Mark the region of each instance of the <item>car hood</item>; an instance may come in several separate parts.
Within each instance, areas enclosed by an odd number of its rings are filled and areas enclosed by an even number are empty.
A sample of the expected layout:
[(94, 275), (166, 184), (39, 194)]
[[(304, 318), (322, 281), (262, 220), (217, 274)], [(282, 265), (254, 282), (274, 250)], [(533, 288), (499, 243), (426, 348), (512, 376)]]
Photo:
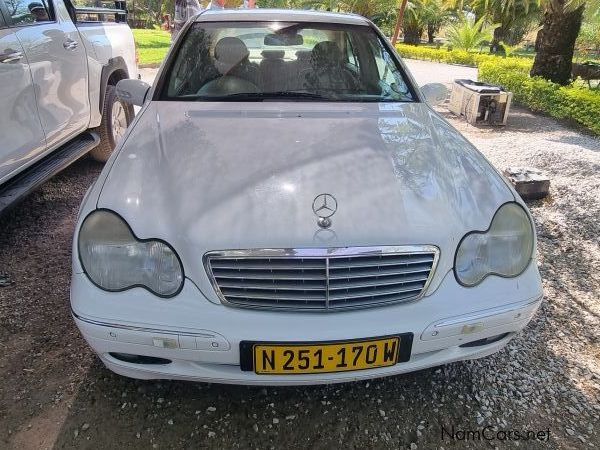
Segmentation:
[[(435, 245), (441, 250), (438, 268), (429, 289), (434, 289), (452, 266), (457, 244), (467, 231), (487, 229), (498, 206), (514, 199), (512, 192), (483, 156), (457, 132), (423, 103), (369, 104), (294, 102), (232, 103), (153, 102), (143, 110), (106, 177), (97, 206), (119, 212), (139, 238), (160, 238), (170, 243), (181, 257), (187, 276), (195, 282), (211, 300), (216, 301), (202, 264), (206, 251), (231, 249), (333, 247), (391, 245)], [(334, 195), (338, 205), (329, 230), (320, 229), (312, 207), (315, 197), (323, 193)]]

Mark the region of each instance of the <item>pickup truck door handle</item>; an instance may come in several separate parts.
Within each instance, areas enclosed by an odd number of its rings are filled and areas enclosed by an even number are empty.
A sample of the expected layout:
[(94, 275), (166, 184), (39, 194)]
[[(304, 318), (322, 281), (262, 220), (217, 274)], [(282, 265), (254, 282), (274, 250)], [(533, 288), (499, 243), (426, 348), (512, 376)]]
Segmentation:
[(9, 63), (18, 61), (22, 59), (24, 54), (20, 51), (14, 51), (10, 49), (6, 49), (5, 53), (0, 54), (0, 63)]
[(79, 42), (69, 39), (63, 43), (63, 47), (67, 50), (75, 50), (77, 47)]

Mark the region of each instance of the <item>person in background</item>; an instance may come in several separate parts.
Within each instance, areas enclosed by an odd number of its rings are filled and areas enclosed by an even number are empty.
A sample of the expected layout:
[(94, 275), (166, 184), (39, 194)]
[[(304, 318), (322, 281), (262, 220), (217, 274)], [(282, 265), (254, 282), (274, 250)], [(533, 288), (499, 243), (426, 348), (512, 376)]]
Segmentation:
[(172, 30), (171, 22), (171, 18), (170, 14), (166, 14), (164, 15), (163, 15), (161, 27), (162, 30), (171, 32)]
[(173, 23), (173, 28), (171, 36), (172, 42), (176, 37), (179, 32), (190, 18), (195, 16), (200, 13), (202, 9), (198, 1), (199, 0), (175, 0), (175, 11)]
[(211, 0), (213, 1), (209, 2), (207, 9), (215, 9), (220, 10), (225, 8), (225, 0)]
[(41, 3), (33, 2), (28, 5), (28, 8), (33, 17), (35, 22), (42, 22), (49, 21), (49, 17), (45, 7)]

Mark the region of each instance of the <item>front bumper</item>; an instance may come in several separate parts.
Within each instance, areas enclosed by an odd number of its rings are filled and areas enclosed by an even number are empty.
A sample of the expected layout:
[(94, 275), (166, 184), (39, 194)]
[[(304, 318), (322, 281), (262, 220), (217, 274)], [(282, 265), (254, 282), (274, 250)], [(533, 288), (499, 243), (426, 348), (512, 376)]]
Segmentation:
[[(72, 308), (75, 321), (86, 340), (110, 370), (126, 376), (144, 379), (174, 379), (236, 384), (287, 385), (334, 383), (386, 376), (418, 370), (455, 361), (483, 357), (498, 351), (531, 320), (542, 299), (541, 282), (537, 268), (532, 264), (520, 277), (512, 279), (489, 277), (476, 288), (465, 288), (457, 284), (451, 271), (435, 292), (415, 302), (371, 309), (328, 313), (279, 312), (238, 309), (210, 303), (189, 279), (180, 294), (171, 300), (160, 299), (140, 288), (118, 293), (104, 292), (92, 285), (84, 274), (74, 274), (71, 293)], [(290, 375), (260, 375), (240, 369), (240, 341), (284, 341), (319, 342), (382, 336), (408, 332), (414, 333), (410, 360), (390, 367), (341, 373)], [(122, 353), (168, 359), (171, 363), (159, 365), (123, 362), (109, 353)], [(472, 347), (460, 347), (464, 344), (500, 335), (506, 335), (495, 342)]]

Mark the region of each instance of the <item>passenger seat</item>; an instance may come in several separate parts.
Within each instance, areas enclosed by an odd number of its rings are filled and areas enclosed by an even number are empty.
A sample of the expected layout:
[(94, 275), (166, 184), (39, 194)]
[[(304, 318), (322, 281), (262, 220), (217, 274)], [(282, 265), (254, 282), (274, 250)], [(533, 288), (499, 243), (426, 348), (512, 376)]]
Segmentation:
[(287, 80), (288, 76), (286, 63), (284, 61), (285, 52), (282, 50), (264, 50), (262, 53), (263, 59), (260, 64), (260, 81), (263, 92), (276, 92), (285, 91), (287, 87)]
[(296, 52), (296, 60), (286, 63), (288, 66), (288, 78), (289, 76), (288, 89), (291, 91), (301, 91), (305, 89), (304, 77), (307, 70), (311, 68), (311, 60), (312, 50), (300, 50)]

